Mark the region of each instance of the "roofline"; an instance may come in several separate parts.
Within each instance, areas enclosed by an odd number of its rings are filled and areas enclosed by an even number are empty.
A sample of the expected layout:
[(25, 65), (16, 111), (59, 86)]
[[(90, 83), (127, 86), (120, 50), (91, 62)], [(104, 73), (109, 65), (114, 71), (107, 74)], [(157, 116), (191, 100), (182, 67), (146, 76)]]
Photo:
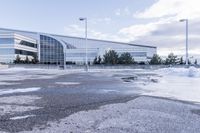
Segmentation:
[[(42, 34), (47, 34), (48, 36), (48, 34), (53, 36), (64, 37), (72, 38), (81, 39), (86, 39), (81, 37), (77, 37), (62, 35), (55, 34), (40, 32), (36, 32), (30, 31), (20, 30), (14, 29), (4, 28), (0, 28), (1, 31), (1, 29), (4, 30), (9, 30), (19, 32), (24, 32), (34, 34), (39, 34), (37, 33)], [(136, 46), (145, 47), (154, 48), (158, 49), (157, 48), (156, 46), (142, 45), (130, 43), (120, 42), (114, 41), (102, 40), (98, 39), (94, 39), (88, 38), (88, 40), (99, 41), (113, 43), (118, 43), (127, 45)]]

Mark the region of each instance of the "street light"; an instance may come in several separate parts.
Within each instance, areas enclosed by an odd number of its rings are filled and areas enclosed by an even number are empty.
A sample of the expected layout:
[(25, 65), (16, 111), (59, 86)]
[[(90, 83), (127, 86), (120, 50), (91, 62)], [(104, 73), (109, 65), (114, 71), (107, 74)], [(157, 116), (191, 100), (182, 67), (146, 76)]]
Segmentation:
[(85, 21), (85, 47), (86, 45), (85, 52), (85, 64), (86, 66), (85, 70), (88, 71), (88, 62), (87, 51), (88, 53), (87, 44), (87, 18), (82, 18), (82, 17), (78, 19), (81, 21)]
[(180, 22), (186, 22), (186, 65), (188, 65), (188, 19), (181, 19)]

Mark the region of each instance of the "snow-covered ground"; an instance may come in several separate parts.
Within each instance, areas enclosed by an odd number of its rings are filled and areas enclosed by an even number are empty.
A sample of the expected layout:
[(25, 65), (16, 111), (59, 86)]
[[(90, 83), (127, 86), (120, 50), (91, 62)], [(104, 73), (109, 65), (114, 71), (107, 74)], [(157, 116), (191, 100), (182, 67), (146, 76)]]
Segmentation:
[[(50, 132), (54, 133), (61, 132), (100, 132), (104, 133), (109, 132), (139, 132), (143, 133), (150, 132), (152, 133), (157, 132), (186, 132), (195, 133), (200, 131), (199, 122), (200, 124), (200, 116), (191, 112), (191, 110), (200, 110), (199, 104), (195, 105), (191, 105), (168, 100), (149, 97), (147, 96), (155, 96), (193, 102), (194, 103), (200, 103), (200, 70), (193, 67), (188, 68), (165, 68), (157, 70), (115, 70), (111, 69), (103, 70), (90, 70), (90, 73), (97, 75), (101, 74), (106, 76), (110, 76), (124, 80), (124, 86), (131, 86), (133, 91), (138, 86), (141, 90), (141, 95), (148, 95), (146, 96), (142, 96), (126, 103), (113, 104), (100, 107), (101, 108), (95, 110), (83, 111), (73, 114), (68, 117), (63, 119), (58, 122), (49, 122), (50, 127), (40, 131), (36, 126), (32, 132), (37, 133)], [(71, 70), (67, 71), (57, 70), (30, 69), (31, 73), (25, 69), (13, 68), (11, 69), (0, 70), (1, 73), (9, 75), (5, 77), (0, 76), (0, 83), (6, 83), (4, 79), (13, 81), (27, 79), (35, 79), (39, 78), (43, 79), (53, 78), (62, 75), (72, 73), (80, 73), (84, 70)], [(0, 107), (0, 114), (11, 113), (22, 111), (34, 110), (40, 108), (31, 105), (31, 103), (40, 98), (28, 96), (26, 97), (18, 96), (20, 97), (12, 96), (7, 99), (0, 98), (3, 102), (12, 103), (14, 98), (22, 98), (21, 104), (27, 100), (30, 106), (25, 107), (21, 106), (17, 106), (13, 109), (11, 105), (1, 105)], [(111, 93), (115, 92), (120, 93), (135, 93), (130, 90), (116, 89), (111, 90), (107, 89), (108, 90), (101, 90), (105, 93)], [(78, 82), (69, 82), (56, 82), (55, 84), (68, 86), (82, 84)], [(12, 118), (13, 120), (24, 119), (35, 116), (24, 115), (26, 116), (17, 116)], [(21, 70), (28, 74), (26, 74), (20, 75)], [(7, 92), (16, 93), (8, 89)], [(3, 108), (5, 112), (1, 112), (1, 108)], [(38, 88), (32, 91), (37, 91)]]
[(55, 78), (62, 75), (73, 73), (79, 73), (84, 72), (84, 71), (80, 69), (67, 70), (50, 69), (45, 69), (33, 68), (27, 69), (29, 68), (10, 68), (6, 69), (0, 69), (0, 85), (11, 85), (16, 83), (7, 83), (3, 81), (19, 81), (27, 79), (50, 79)]
[[(86, 133), (135, 133), (155, 133), (159, 132), (166, 133), (176, 133), (180, 132), (187, 133), (197, 133), (200, 129), (199, 125), (200, 117), (197, 115), (190, 113), (191, 108), (194, 109), (200, 109), (193, 105), (189, 105), (166, 100), (147, 97), (140, 97), (126, 103), (115, 104), (103, 106), (96, 110), (83, 111), (73, 114), (68, 117), (63, 119), (58, 122), (49, 122), (48, 125), (51, 125), (44, 130), (40, 130), (36, 127), (30, 132), (37, 133), (59, 133), (63, 132), (66, 133), (70, 132), (79, 133), (83, 132)], [(30, 133), (25, 131), (24, 133)]]
[(158, 82), (156, 83), (152, 83), (144, 85), (139, 85), (140, 87), (149, 92), (145, 92), (144, 95), (148, 95), (155, 96), (166, 97), (181, 100), (187, 101), (198, 102), (200, 103), (200, 70), (193, 67), (189, 67), (191, 68), (167, 68), (161, 69), (154, 71), (159, 75), (161, 75), (161, 77), (156, 77), (156, 78)]
[(20, 93), (31, 92), (40, 90), (42, 88), (36, 87), (32, 88), (27, 88), (13, 89), (1, 89), (0, 91), (0, 95), (10, 94), (15, 93)]
[(21, 95), (17, 96), (12, 96), (4, 97), (0, 97), (0, 116), (7, 114), (14, 114), (16, 113), (29, 111), (38, 109), (41, 107), (36, 107), (34, 104), (35, 101), (40, 99), (42, 97), (28, 95), (26, 96)]
[(77, 82), (56, 82), (56, 84), (61, 85), (79, 85), (81, 83)]

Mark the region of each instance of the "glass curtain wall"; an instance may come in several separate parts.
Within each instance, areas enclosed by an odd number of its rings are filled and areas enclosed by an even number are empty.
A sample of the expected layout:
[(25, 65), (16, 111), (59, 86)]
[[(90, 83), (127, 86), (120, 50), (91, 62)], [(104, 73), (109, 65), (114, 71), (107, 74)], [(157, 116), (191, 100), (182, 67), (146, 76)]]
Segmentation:
[(61, 43), (55, 39), (48, 36), (42, 35), (40, 35), (40, 62), (43, 64), (49, 64), (64, 65), (64, 56), (63, 47)]
[(0, 38), (0, 63), (12, 63), (15, 57), (14, 54), (14, 38)]

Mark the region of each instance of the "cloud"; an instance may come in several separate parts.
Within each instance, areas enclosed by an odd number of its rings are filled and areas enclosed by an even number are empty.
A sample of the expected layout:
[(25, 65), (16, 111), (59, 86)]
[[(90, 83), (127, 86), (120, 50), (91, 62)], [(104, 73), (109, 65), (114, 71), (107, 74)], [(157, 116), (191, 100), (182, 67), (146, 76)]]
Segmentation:
[(98, 18), (90, 19), (89, 23), (96, 24), (102, 23), (107, 24), (111, 24), (112, 20), (112, 19), (108, 17), (103, 17), (105, 18)]
[[(109, 33), (104, 33), (91, 29), (88, 30), (89, 38), (93, 38), (107, 40), (127, 42), (131, 42), (139, 44), (153, 45), (158, 47), (158, 53), (162, 55), (166, 55), (171, 52), (173, 52), (176, 54), (185, 54), (185, 23), (181, 23), (177, 20), (184, 18), (189, 18), (189, 50), (190, 54), (199, 54), (200, 48), (200, 7), (199, 9), (200, 1), (198, 0), (158, 0), (151, 6), (140, 12), (134, 14), (135, 19), (141, 19), (147, 22), (146, 23), (140, 24), (136, 24), (124, 27), (118, 30), (118, 32), (113, 34)], [(84, 29), (76, 25), (71, 25), (65, 28), (66, 34), (77, 36), (84, 36)], [(115, 15), (120, 16), (131, 15), (129, 8), (125, 8), (123, 9), (118, 9), (115, 11)], [(108, 19), (105, 18), (100, 20), (97, 19), (96, 22), (104, 21), (111, 21), (108, 17)]]
[(116, 17), (117, 16), (120, 16), (121, 14), (121, 9), (117, 9), (115, 12)]
[[(199, 26), (200, 20), (200, 7), (199, 9), (200, 1), (198, 0), (159, 0), (156, 2), (151, 6), (145, 9), (144, 11), (135, 13), (134, 15), (135, 19), (146, 19), (147, 23), (143, 25), (145, 28), (144, 32), (140, 32), (140, 36), (136, 38), (133, 42), (140, 43), (147, 43), (154, 44), (159, 47), (158, 48), (158, 52), (163, 55), (166, 55), (166, 53), (173, 52), (177, 54), (184, 54), (185, 52), (185, 23), (180, 23), (179, 20), (183, 18), (188, 18), (189, 20), (189, 50), (191, 54), (197, 54), (200, 49), (200, 24)], [(136, 30), (132, 27), (136, 27), (135, 25), (125, 28), (130, 30), (126, 30), (126, 34), (129, 34), (129, 36), (136, 36), (132, 33), (139, 30)], [(152, 19), (155, 20), (162, 22), (163, 23), (150, 22)]]
[(150, 7), (145, 10), (145, 11), (134, 14), (135, 17), (144, 18), (160, 18), (170, 16), (172, 16), (177, 19), (183, 18), (187, 18), (191, 19), (198, 18), (200, 13), (200, 7), (199, 9), (200, 1), (198, 0), (160, 0), (158, 1)]
[[(123, 41), (125, 41), (119, 37), (118, 34), (116, 35), (105, 33), (100, 32), (92, 29), (88, 28), (88, 38), (98, 39), (105, 40)], [(65, 34), (67, 35), (79, 37), (84, 37), (85, 33), (85, 29), (81, 27), (78, 25), (68, 25), (70, 26), (66, 26), (64, 29)]]
[(131, 12), (129, 8), (127, 7), (123, 8), (125, 9), (120, 9), (120, 8), (115, 10), (115, 15), (118, 16), (127, 16), (131, 15)]
[(129, 39), (127, 40), (132, 41), (138, 39), (142, 36), (146, 36), (152, 34), (150, 33), (156, 31), (156, 28), (157, 30), (159, 24), (162, 24), (162, 21), (158, 21), (160, 22), (154, 22), (146, 24), (133, 25), (131, 26), (120, 29), (118, 33), (121, 35), (122, 35), (128, 39), (125, 40)]

